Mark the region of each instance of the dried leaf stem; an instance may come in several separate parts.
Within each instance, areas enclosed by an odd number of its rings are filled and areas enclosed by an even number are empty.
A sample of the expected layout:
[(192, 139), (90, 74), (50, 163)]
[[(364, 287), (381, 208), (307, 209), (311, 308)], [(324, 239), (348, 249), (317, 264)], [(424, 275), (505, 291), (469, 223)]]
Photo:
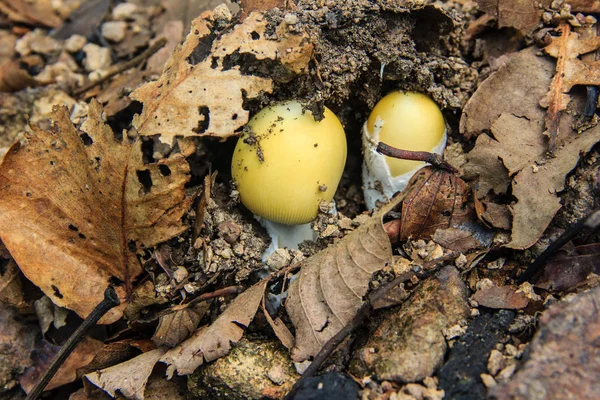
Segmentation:
[(113, 287), (109, 286), (104, 293), (104, 298), (88, 316), (64, 344), (57, 353), (50, 365), (24, 400), (36, 400), (41, 394), (47, 385), (60, 367), (65, 361), (89, 330), (92, 327), (111, 309), (120, 304), (120, 301)]
[(388, 145), (382, 142), (379, 142), (377, 148), (377, 152), (390, 157), (407, 160), (422, 161), (430, 164), (436, 167), (455, 173), (458, 171), (455, 168), (443, 159), (441, 155), (428, 152), (419, 152), (399, 149)]
[(120, 73), (136, 66), (154, 54), (167, 43), (166, 37), (158, 39), (158, 40), (142, 53), (128, 61), (113, 66), (108, 69), (106, 75), (97, 80), (93, 81), (82, 87), (77, 89), (73, 93), (74, 96), (78, 96), (88, 91), (97, 85), (102, 83)]

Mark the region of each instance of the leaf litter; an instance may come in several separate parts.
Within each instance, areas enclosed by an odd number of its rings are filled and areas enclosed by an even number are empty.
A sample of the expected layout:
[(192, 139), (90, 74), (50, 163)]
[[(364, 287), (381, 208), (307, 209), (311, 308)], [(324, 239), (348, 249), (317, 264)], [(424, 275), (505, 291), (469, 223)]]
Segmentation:
[[(594, 125), (577, 133), (572, 129), (583, 105), (568, 83), (593, 84), (587, 42), (570, 34), (547, 40), (546, 52), (560, 59), (556, 66), (533, 48), (502, 56), (506, 63), (481, 85), (464, 109), (460, 125), (467, 151), (463, 178), (442, 174), (413, 189), (402, 205), (370, 216), (321, 213), (313, 226), (320, 239), (296, 252), (280, 248), (279, 259), (266, 264), (277, 271), (228, 303), (219, 297), (197, 312), (186, 304), (190, 297), (224, 285), (257, 282), (254, 253), (262, 246), (247, 247), (248, 236), (260, 232), (235, 203), (235, 193), (230, 190), (220, 145), (206, 140), (174, 140), (178, 137), (234, 137), (260, 105), (293, 95), (338, 105), (347, 102), (339, 111), (351, 138), (358, 114), (390, 87), (411, 80), (410, 88), (429, 93), (437, 102), (456, 111), (472, 92), (476, 70), (460, 60), (464, 50), (456, 47), (466, 23), (477, 15), (451, 3), (443, 12), (433, 7), (405, 8), (358, 1), (352, 10), (340, 2), (331, 4), (332, 13), (303, 4), (257, 13), (253, 2), (245, 2), (246, 18), (240, 22), (223, 6), (199, 16), (184, 43), (175, 49), (159, 79), (137, 89), (131, 97), (144, 105), (134, 124), (138, 132), (124, 132), (120, 142), (102, 121), (100, 105), (68, 102), (70, 109), (53, 111), (53, 125), (43, 117), (23, 144), (12, 147), (0, 170), (16, 165), (0, 190), (13, 189), (16, 200), (30, 192), (39, 205), (26, 210), (15, 230), (29, 226), (29, 237), (18, 237), (4, 220), (0, 234), (21, 269), (55, 304), (67, 306), (83, 316), (101, 299), (87, 297), (87, 306), (63, 274), (87, 275), (101, 292), (109, 282), (118, 284), (130, 326), (123, 334), (139, 333), (140, 324), (158, 325), (153, 343), (119, 352), (112, 337), (105, 348), (106, 362), (90, 362), (87, 379), (114, 396), (119, 393), (131, 398), (149, 398), (162, 363), (171, 377), (199, 372), (215, 389), (228, 380), (204, 365), (220, 357), (223, 365), (240, 361), (240, 351), (260, 343), (241, 338), (253, 319), (251, 338), (270, 324), (278, 338), (290, 349), (293, 361), (309, 360), (352, 320), (369, 290), (432, 262), (455, 264), (476, 293), (472, 298), (470, 316), (489, 313), (489, 309), (519, 309), (523, 325), (542, 304), (530, 285), (517, 291), (502, 281), (529, 256), (515, 251), (509, 262), (481, 258), (495, 258), (500, 246), (538, 251), (543, 233), (555, 218), (567, 175), (599, 139)], [(385, 325), (365, 328), (367, 336), (384, 338), (381, 349), (392, 343), (385, 329), (396, 331), (410, 357), (402, 357), (390, 367), (374, 367), (380, 379), (394, 379), (396, 383), (365, 381), (365, 394), (443, 396), (434, 376), (448, 349), (444, 346), (464, 331), (469, 311), (463, 295), (450, 299), (439, 293), (450, 280), (461, 286), (459, 275), (448, 266), (439, 276), (420, 282), (415, 276), (392, 291), (400, 296), (382, 307), (402, 306), (379, 314)], [(100, 96), (112, 127), (125, 114), (139, 111), (126, 95), (162, 65), (169, 50), (151, 62), (87, 91), (85, 97)], [(86, 178), (99, 176), (110, 188), (92, 187), (93, 192), (127, 193), (124, 198), (142, 210), (129, 221), (117, 220), (104, 199), (77, 194), (75, 207), (68, 199), (84, 187), (59, 175), (54, 185), (33, 177), (37, 173), (48, 182), (48, 173), (65, 161), (53, 153), (71, 151), (74, 162), (61, 169)], [(537, 288), (581, 290), (594, 282), (587, 253), (573, 254), (557, 260)], [(565, 10), (513, 8), (511, 1), (495, 2), (499, 26), (513, 26), (527, 35)], [(31, 51), (27, 71), (50, 67), (56, 55), (71, 66), (67, 85), (82, 86), (67, 52), (39, 32), (20, 44)], [(163, 23), (151, 28), (143, 23), (157, 20), (138, 4), (122, 41), (112, 43), (118, 58), (149, 44), (150, 32), (170, 32)], [(421, 20), (454, 23), (451, 37), (429, 42), (426, 35), (418, 38), (419, 56), (409, 45)], [(219, 181), (213, 179), (196, 210), (188, 210), (193, 198), (184, 188), (191, 174), (193, 188), (208, 173), (196, 163), (199, 158), (220, 170)], [(279, 398), (287, 391), (278, 383), (298, 379), (279, 370), (267, 369), (266, 393), (237, 386), (235, 392)], [(352, 188), (343, 183), (337, 210), (360, 210), (361, 199), (353, 200)], [(24, 252), (43, 235), (55, 246), (49, 258)], [(353, 341), (346, 340), (328, 368), (345, 369)], [(517, 356), (505, 368), (489, 367), (487, 382), (509, 378)], [(285, 280), (279, 296), (288, 296), (283, 309), (273, 303), (273, 281)], [(21, 156), (39, 145), (50, 152), (38, 162)], [(570, 261), (580, 263), (571, 279), (557, 270)], [(556, 131), (556, 144), (551, 158), (545, 131)], [(12, 269), (11, 285), (2, 290), (9, 297), (20, 286)], [(399, 383), (416, 379), (399, 377), (405, 372), (418, 373), (424, 383)], [(246, 375), (260, 370), (251, 368), (236, 378), (241, 382), (260, 385)], [(100, 175), (113, 158), (114, 177)], [(538, 105), (548, 92), (550, 108), (546, 113)], [(118, 20), (119, 10), (132, 4), (120, 2), (110, 17)], [(29, 300), (14, 298), (11, 304), (26, 308)], [(159, 139), (174, 146), (175, 151), (160, 149)], [(186, 229), (197, 217), (191, 243)], [(496, 286), (485, 288), (477, 285), (488, 277)], [(118, 320), (123, 310), (117, 310), (103, 322)], [(394, 323), (400, 314), (413, 324)], [(458, 308), (450, 313), (439, 311), (456, 303)], [(567, 13), (562, 18), (572, 24), (578, 19)], [(396, 50), (389, 53), (380, 38)], [(46, 215), (48, 207), (61, 218)], [(373, 358), (367, 345), (362, 355)], [(112, 229), (97, 229), (101, 221)], [(47, 68), (44, 83), (53, 76)], [(299, 269), (287, 287), (287, 278)]]

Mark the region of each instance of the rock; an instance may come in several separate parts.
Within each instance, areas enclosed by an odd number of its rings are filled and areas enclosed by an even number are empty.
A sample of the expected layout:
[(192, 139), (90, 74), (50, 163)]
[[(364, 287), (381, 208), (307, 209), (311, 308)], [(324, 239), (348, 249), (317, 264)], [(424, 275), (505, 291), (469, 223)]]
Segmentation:
[(296, 372), (286, 349), (277, 341), (251, 341), (243, 339), (232, 348), (228, 355), (198, 369), (189, 377), (188, 387), (193, 394), (199, 398), (221, 398), (235, 400), (254, 398), (264, 398), (281, 399), (290, 389), (299, 376)]
[(288, 250), (284, 248), (278, 248), (267, 258), (266, 263), (272, 270), (277, 271), (289, 265), (291, 261), (291, 256)]
[(117, 43), (122, 41), (125, 37), (127, 28), (127, 22), (123, 21), (110, 21), (103, 24), (101, 30), (102, 36), (108, 40), (112, 41)]
[[(579, 294), (552, 306), (544, 312), (540, 320), (540, 328), (528, 348), (527, 360), (507, 383), (496, 386), (490, 394), (499, 400), (514, 399), (597, 399), (600, 392), (600, 315), (598, 311), (600, 300), (600, 286), (589, 291)], [(512, 371), (506, 368), (499, 373), (498, 382), (510, 375)]]
[(442, 331), (454, 326), (471, 315), (467, 301), (466, 288), (455, 267), (447, 266), (433, 277), (423, 282), (416, 291), (411, 299), (396, 312), (385, 319), (366, 344), (358, 353), (358, 357), (351, 365), (351, 372), (357, 376), (376, 374), (377, 380), (389, 380), (406, 383), (419, 381), (433, 374), (442, 364), (447, 347)]
[(64, 46), (65, 50), (71, 53), (74, 53), (80, 51), (84, 46), (87, 42), (87, 40), (85, 36), (75, 34), (70, 37), (65, 41)]
[(61, 43), (49, 36), (42, 30), (37, 29), (26, 34), (16, 42), (15, 49), (22, 57), (30, 54), (33, 52), (46, 55), (60, 52), (62, 48)]
[(488, 373), (488, 361), (491, 352), (506, 333), (516, 314), (512, 311), (503, 310), (493, 314), (485, 313), (477, 317), (469, 324), (466, 334), (456, 341), (451, 350), (447, 362), (438, 373), (440, 388), (444, 390), (447, 398), (452, 399), (459, 398), (465, 400), (477, 400), (486, 398), (486, 385), (480, 375)]
[(117, 21), (122, 20), (130, 19), (132, 14), (138, 11), (138, 5), (131, 3), (119, 3), (113, 8), (112, 15), (112, 19)]
[(92, 43), (87, 43), (83, 48), (84, 53), (85, 51), (86, 57), (84, 63), (86, 70), (91, 72), (103, 69), (109, 67), (112, 63), (110, 49), (101, 47), (97, 45)]
[(344, 374), (334, 372), (319, 376), (308, 378), (302, 381), (297, 390), (290, 396), (290, 400), (359, 400), (358, 392), (359, 388), (357, 383), (348, 376)]

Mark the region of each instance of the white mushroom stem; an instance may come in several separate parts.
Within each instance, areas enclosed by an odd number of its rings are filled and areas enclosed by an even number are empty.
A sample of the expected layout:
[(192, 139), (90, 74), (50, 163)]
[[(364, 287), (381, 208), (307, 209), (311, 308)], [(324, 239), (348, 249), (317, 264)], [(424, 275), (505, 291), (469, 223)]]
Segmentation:
[(263, 263), (276, 250), (279, 248), (298, 249), (299, 244), (307, 240), (312, 241), (317, 238), (316, 232), (312, 228), (310, 223), (298, 225), (286, 225), (270, 221), (260, 217), (256, 216), (255, 217), (264, 228), (265, 228), (271, 239), (271, 243), (262, 256)]
[[(411, 178), (418, 170), (427, 164), (423, 162), (411, 171), (402, 175), (394, 177), (391, 174), (385, 156), (376, 151), (379, 141), (379, 136), (384, 123), (382, 119), (377, 116), (373, 132), (368, 133), (366, 121), (363, 126), (362, 131), (363, 161), (362, 170), (363, 189), (365, 202), (369, 210), (375, 209), (378, 201), (384, 203), (393, 197), (393, 195), (405, 188)], [(446, 145), (447, 135), (445, 131), (442, 140), (429, 152), (442, 154)]]

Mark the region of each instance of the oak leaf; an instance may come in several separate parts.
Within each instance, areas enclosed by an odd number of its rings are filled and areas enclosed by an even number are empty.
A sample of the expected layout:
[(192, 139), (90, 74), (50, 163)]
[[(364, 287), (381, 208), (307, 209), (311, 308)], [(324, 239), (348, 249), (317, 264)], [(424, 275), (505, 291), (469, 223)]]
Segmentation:
[(497, 21), (498, 28), (511, 27), (519, 30), (525, 35), (530, 34), (541, 25), (541, 17), (544, 9), (550, 6), (552, 0), (477, 0), (478, 5), (482, 11), (495, 18)]
[(183, 44), (177, 47), (166, 64), (163, 73), (157, 81), (147, 83), (131, 94), (132, 98), (145, 104), (142, 113), (134, 117), (133, 124), (141, 135), (161, 135), (161, 141), (171, 144), (175, 136), (213, 136), (225, 138), (235, 135), (236, 131), (248, 122), (249, 111), (244, 108), (245, 101), (258, 97), (262, 93), (270, 93), (274, 87), (271, 79), (253, 75), (250, 71), (241, 71), (241, 67), (247, 68), (258, 63), (271, 75), (275, 75), (274, 70), (286, 70), (288, 75), (305, 72), (311, 57), (313, 46), (306, 35), (289, 31), (283, 24), (275, 30), (275, 38), (267, 38), (267, 21), (260, 13), (252, 13), (241, 23), (228, 32), (218, 34), (212, 29), (216, 23), (212, 12), (205, 12), (193, 21), (190, 33)]
[(292, 354), (294, 361), (300, 362), (316, 355), (325, 343), (353, 319), (357, 311), (363, 303), (372, 274), (381, 269), (392, 261), (391, 243), (382, 223), (383, 214), (402, 199), (402, 194), (394, 199), (387, 207), (376, 214), (367, 222), (337, 242), (302, 262), (301, 267), (296, 279), (290, 285), (285, 308), (296, 329), (296, 339)]
[[(14, 143), (0, 164), (0, 237), (25, 275), (58, 305), (73, 310), (85, 318), (103, 298), (103, 293), (109, 282), (113, 282), (124, 306), (131, 292), (133, 280), (143, 271), (136, 254), (136, 248), (153, 246), (183, 232), (187, 228), (180, 219), (188, 209), (192, 199), (186, 196), (184, 186), (189, 178), (189, 168), (182, 153), (176, 154), (155, 164), (143, 164), (141, 142), (130, 143), (127, 139), (117, 140), (112, 131), (102, 120), (102, 110), (100, 104), (94, 101), (89, 106), (89, 116), (79, 130), (70, 122), (67, 110), (62, 107), (55, 108), (52, 117), (55, 125), (49, 133), (34, 126), (26, 144)], [(101, 321), (108, 324), (121, 317), (123, 306), (112, 310)]]

